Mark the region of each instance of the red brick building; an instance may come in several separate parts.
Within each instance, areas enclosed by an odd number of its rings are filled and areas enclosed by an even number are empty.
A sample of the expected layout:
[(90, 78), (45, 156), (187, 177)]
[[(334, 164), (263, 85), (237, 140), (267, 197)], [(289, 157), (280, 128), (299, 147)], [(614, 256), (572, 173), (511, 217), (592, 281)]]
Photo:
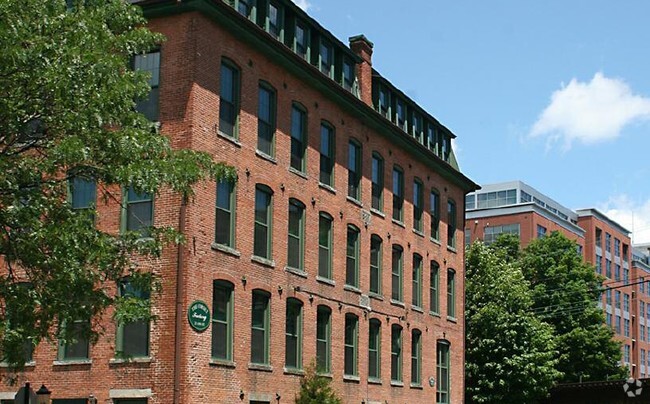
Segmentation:
[[(148, 0), (140, 2), (153, 30), (167, 36), (159, 51), (135, 57), (135, 67), (152, 73), (150, 97), (138, 105), (171, 138), (175, 147), (202, 150), (237, 168), (239, 179), (236, 185), (208, 183), (197, 185), (195, 198), (185, 206), (176, 196), (164, 193), (155, 199), (126, 191), (123, 210), (114, 202), (100, 203), (97, 224), (104, 229), (137, 228), (141, 222), (177, 226), (187, 235), (187, 245), (167, 249), (159, 261), (144, 264), (163, 278), (163, 294), (152, 297), (157, 322), (115, 326), (108, 312), (103, 322), (106, 333), (94, 346), (81, 341), (66, 347), (40, 344), (23, 374), (4, 374), (16, 383), (48, 384), (56, 403), (86, 403), (92, 396), (102, 403), (292, 403), (305, 367), (314, 360), (347, 403), (463, 402), (464, 393), (464, 264), (462, 236), (465, 194), (479, 187), (460, 172), (450, 145), (454, 134), (372, 68), (373, 44), (363, 36), (351, 37), (349, 47), (288, 0), (200, 0), (182, 1)], [(0, 399), (10, 399), (13, 389), (6, 386)]]

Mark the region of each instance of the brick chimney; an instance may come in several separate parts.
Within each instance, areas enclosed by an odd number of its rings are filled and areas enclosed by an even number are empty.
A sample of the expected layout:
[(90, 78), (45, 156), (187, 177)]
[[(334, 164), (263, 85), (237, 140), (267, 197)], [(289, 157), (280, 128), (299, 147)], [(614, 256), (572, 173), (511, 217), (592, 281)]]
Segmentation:
[(350, 49), (356, 54), (361, 57), (362, 61), (357, 67), (356, 72), (359, 87), (360, 99), (372, 107), (372, 63), (373, 43), (366, 38), (363, 34), (349, 37)]

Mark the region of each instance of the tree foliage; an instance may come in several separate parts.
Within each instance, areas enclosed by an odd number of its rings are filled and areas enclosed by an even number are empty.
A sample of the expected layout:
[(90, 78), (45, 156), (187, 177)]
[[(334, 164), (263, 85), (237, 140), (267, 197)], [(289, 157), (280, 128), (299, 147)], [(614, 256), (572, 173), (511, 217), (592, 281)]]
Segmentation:
[(305, 369), (305, 374), (301, 380), (300, 385), (300, 389), (295, 398), (295, 404), (341, 404), (342, 400), (338, 396), (336, 392), (331, 386), (331, 379), (320, 375), (316, 371), (316, 362), (312, 361), (309, 366)]
[[(64, 0), (5, 0), (0, 3), (0, 160), (0, 254), (7, 269), (0, 274), (0, 350), (2, 359), (18, 365), (23, 360), (25, 341), (37, 344), (44, 339), (70, 337), (62, 325), (74, 320), (95, 318), (117, 300), (101, 286), (107, 282), (115, 282), (127, 274), (136, 279), (140, 275), (133, 255), (158, 257), (165, 243), (183, 239), (171, 228), (152, 229), (150, 238), (143, 240), (139, 234), (100, 231), (93, 226), (97, 213), (73, 211), (67, 202), (68, 180), (74, 176), (98, 183), (98, 202), (121, 203), (121, 190), (126, 187), (152, 194), (167, 190), (177, 191), (179, 199), (191, 197), (193, 184), (209, 178), (235, 179), (234, 170), (214, 161), (211, 155), (185, 150), (173, 150), (168, 138), (160, 134), (155, 126), (135, 110), (135, 100), (145, 97), (149, 90), (146, 73), (131, 71), (131, 56), (155, 48), (164, 38), (143, 28), (144, 20), (139, 9), (122, 0), (77, 0), (69, 8)], [(133, 310), (120, 315), (130, 319), (148, 316), (148, 306), (124, 303), (117, 306)], [(151, 288), (152, 282), (144, 282), (145, 288)]]
[(529, 403), (545, 397), (560, 373), (556, 370), (557, 353), (551, 327), (538, 319), (531, 311), (533, 302), (528, 283), (524, 278), (517, 262), (512, 261), (512, 241), (503, 240), (495, 249), (478, 242), (467, 251), (466, 259), (466, 375), (467, 401), (477, 403)]

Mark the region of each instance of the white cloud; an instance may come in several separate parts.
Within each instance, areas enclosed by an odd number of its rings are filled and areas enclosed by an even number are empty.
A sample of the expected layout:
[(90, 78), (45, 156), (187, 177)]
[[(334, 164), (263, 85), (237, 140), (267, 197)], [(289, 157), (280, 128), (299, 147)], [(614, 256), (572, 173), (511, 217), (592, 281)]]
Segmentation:
[(560, 140), (564, 141), (564, 149), (568, 150), (574, 141), (590, 144), (613, 139), (619, 136), (623, 127), (636, 121), (650, 118), (650, 99), (642, 96), (633, 94), (631, 88), (621, 79), (605, 77), (601, 72), (595, 74), (590, 82), (581, 82), (573, 78), (569, 84), (556, 91), (552, 95), (550, 103), (541, 114), (530, 131), (530, 136), (537, 137), (546, 136), (550, 144)]
[(300, 8), (304, 11), (306, 11), (312, 6), (310, 2), (307, 0), (293, 0), (294, 3)]
[(603, 205), (597, 208), (607, 216), (632, 232), (632, 242), (635, 244), (643, 244), (650, 243), (650, 200), (640, 201), (636, 201), (625, 194), (612, 197)]

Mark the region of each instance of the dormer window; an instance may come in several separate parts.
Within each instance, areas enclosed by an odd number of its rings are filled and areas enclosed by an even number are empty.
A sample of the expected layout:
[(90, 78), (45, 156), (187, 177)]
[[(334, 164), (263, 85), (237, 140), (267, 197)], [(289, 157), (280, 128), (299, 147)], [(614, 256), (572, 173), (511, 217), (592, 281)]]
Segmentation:
[(301, 22), (297, 22), (295, 27), (294, 50), (296, 53), (308, 61), (309, 41), (309, 32), (306, 26)]
[(320, 43), (319, 58), (320, 71), (329, 77), (332, 77), (333, 70), (332, 68), (333, 52), (332, 47), (328, 41), (321, 39)]

